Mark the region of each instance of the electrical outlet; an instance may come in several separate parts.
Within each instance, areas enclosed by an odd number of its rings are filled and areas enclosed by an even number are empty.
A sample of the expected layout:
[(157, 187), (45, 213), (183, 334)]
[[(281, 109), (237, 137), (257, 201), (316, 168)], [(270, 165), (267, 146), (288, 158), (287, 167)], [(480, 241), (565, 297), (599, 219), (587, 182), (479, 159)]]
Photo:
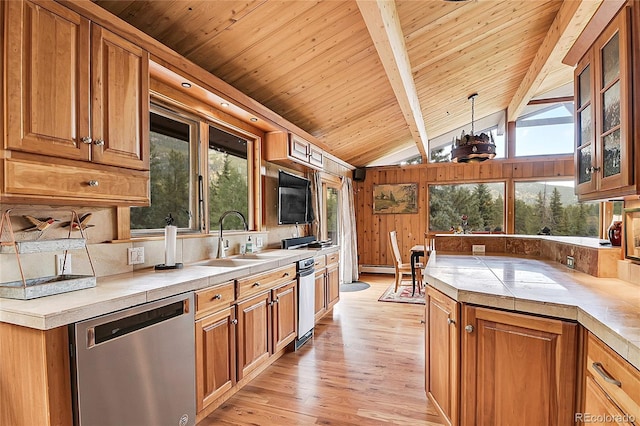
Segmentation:
[(71, 260), (71, 255), (69, 254), (66, 255), (62, 254), (58, 254), (55, 256), (56, 260), (56, 275), (69, 275), (72, 273)]
[(472, 254), (485, 254), (485, 245), (472, 245)]
[(567, 267), (573, 269), (575, 268), (574, 257), (570, 256), (567, 256), (566, 263)]
[(133, 248), (128, 248), (128, 265), (144, 264), (144, 247), (135, 247)]
[(259, 236), (257, 237), (256, 238), (256, 248), (262, 248), (263, 246), (263, 237)]

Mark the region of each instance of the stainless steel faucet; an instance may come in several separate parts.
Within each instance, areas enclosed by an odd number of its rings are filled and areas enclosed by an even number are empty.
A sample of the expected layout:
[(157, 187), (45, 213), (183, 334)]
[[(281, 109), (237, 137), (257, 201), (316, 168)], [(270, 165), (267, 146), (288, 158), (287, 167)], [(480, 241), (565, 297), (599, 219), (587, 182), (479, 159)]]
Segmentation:
[(244, 226), (244, 230), (248, 232), (248, 226), (246, 220), (244, 216), (241, 212), (233, 210), (229, 210), (224, 212), (221, 216), (219, 220), (219, 234), (218, 245), (217, 249), (216, 258), (222, 258), (226, 257), (223, 238), (222, 234), (223, 228), (223, 221), (226, 216), (233, 214), (239, 217), (242, 221)]

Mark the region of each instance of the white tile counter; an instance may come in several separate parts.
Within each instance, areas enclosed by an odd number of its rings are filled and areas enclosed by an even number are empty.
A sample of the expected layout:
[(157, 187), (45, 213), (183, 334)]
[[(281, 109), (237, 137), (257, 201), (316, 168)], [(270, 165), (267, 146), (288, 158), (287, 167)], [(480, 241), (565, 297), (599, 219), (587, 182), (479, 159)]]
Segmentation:
[(0, 322), (4, 322), (44, 330), (51, 329), (115, 311), (177, 294), (200, 289), (293, 263), (299, 260), (337, 251), (338, 246), (319, 250), (307, 249), (289, 250), (273, 250), (265, 251), (269, 256), (241, 266), (231, 267), (205, 266), (199, 264), (205, 261), (185, 265), (183, 269), (164, 271), (157, 271), (150, 269), (98, 278), (96, 287), (29, 300), (17, 300), (0, 298)]
[(431, 286), (459, 302), (547, 316), (577, 321), (606, 343), (634, 366), (640, 370), (640, 286), (614, 278), (597, 278), (587, 274), (575, 271), (553, 262), (529, 257), (499, 256), (476, 256), (434, 252), (430, 257), (425, 269), (425, 281)]

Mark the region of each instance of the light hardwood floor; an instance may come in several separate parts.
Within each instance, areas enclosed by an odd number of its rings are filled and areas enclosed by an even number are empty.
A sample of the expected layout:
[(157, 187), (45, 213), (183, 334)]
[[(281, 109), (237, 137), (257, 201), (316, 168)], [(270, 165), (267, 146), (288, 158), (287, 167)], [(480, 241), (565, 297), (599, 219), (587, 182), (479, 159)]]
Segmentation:
[(378, 298), (393, 281), (393, 275), (368, 274), (361, 276), (361, 280), (371, 284), (371, 288), (357, 292), (341, 292), (340, 300), (331, 313), (327, 314), (316, 327), (314, 338), (296, 352), (287, 353), (205, 419), (197, 426), (229, 425), (442, 425), (440, 418), (426, 397), (424, 387), (424, 327), (421, 321), (424, 316), (424, 305), (378, 302)]

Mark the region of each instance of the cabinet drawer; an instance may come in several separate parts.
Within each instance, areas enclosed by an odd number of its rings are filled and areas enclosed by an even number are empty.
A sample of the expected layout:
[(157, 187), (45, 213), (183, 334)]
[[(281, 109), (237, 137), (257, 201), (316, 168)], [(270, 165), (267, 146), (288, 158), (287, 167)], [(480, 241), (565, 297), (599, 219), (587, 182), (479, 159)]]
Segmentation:
[(615, 403), (627, 414), (633, 416), (638, 420), (640, 417), (640, 372), (597, 338), (589, 332), (587, 343), (587, 370), (593, 378)]
[(326, 265), (326, 257), (325, 255), (321, 255), (314, 258), (314, 268), (316, 271), (325, 267)]
[(149, 205), (149, 172), (118, 171), (112, 168), (104, 169), (91, 165), (57, 164), (50, 159), (39, 161), (29, 159), (7, 158), (5, 162), (5, 175), (3, 191), (3, 197), (19, 198), (64, 200), (71, 203), (78, 201), (85, 201), (90, 205), (108, 204)]
[(296, 271), (295, 264), (275, 269), (271, 271), (255, 275), (238, 280), (238, 299), (243, 299), (247, 297), (258, 293), (289, 281), (296, 278)]
[(326, 257), (326, 264), (328, 265), (336, 263), (340, 262), (339, 261), (339, 252), (332, 252), (334, 253), (327, 254)]
[(202, 290), (196, 292), (195, 296), (196, 310), (196, 318), (200, 318), (207, 314), (229, 306), (235, 301), (235, 288), (233, 280), (229, 282)]

